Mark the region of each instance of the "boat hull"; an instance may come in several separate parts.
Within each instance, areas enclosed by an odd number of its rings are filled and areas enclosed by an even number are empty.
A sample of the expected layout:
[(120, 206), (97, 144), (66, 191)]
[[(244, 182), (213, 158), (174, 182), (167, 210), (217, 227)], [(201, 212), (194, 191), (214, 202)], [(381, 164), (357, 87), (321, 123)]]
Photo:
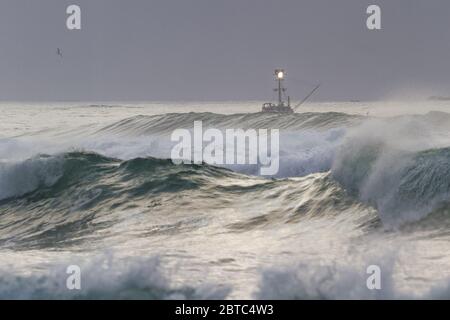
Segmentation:
[(277, 106), (274, 105), (270, 106), (263, 106), (261, 112), (266, 113), (283, 113), (287, 114), (294, 113), (294, 110), (289, 106)]

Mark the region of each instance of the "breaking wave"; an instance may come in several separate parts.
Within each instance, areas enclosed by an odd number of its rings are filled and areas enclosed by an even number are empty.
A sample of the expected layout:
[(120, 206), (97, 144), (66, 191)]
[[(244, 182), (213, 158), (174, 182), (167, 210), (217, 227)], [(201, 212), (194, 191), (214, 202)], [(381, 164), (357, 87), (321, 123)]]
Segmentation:
[(68, 275), (66, 271), (69, 264), (52, 265), (50, 272), (33, 275), (18, 275), (0, 269), (0, 299), (83, 299), (133, 299), (154, 300), (177, 299), (225, 299), (231, 289), (225, 286), (214, 286), (206, 284), (198, 287), (181, 286), (173, 285), (162, 270), (160, 260), (156, 257), (146, 259), (136, 258), (124, 262), (120, 260), (117, 264), (113, 255), (109, 253), (94, 257), (79, 266), (83, 273), (82, 290), (67, 290), (66, 282)]
[[(262, 299), (283, 298), (355, 299), (449, 297), (446, 276), (441, 285), (430, 284), (421, 294), (412, 294), (398, 287), (398, 266), (405, 263), (383, 257), (372, 260), (382, 262), (385, 271), (383, 292), (366, 291), (365, 254), (356, 255), (362, 262), (322, 263), (323, 251), (336, 260), (350, 252), (370, 250), (366, 242), (377, 248), (400, 242), (398, 251), (404, 252), (404, 237), (417, 237), (428, 241), (445, 236), (450, 225), (450, 118), (449, 114), (433, 112), (425, 115), (380, 119), (336, 113), (309, 113), (288, 115), (187, 113), (132, 117), (100, 128), (75, 130), (0, 139), (0, 255), (6, 258), (0, 264), (0, 298), (75, 298), (212, 299), (232, 298), (240, 284), (223, 282), (217, 279), (233, 279), (237, 273), (251, 278), (257, 289), (250, 296)], [(228, 165), (220, 167), (207, 164), (174, 165), (170, 159), (170, 133), (177, 128), (191, 129), (194, 121), (203, 120), (204, 128), (280, 128), (280, 170), (274, 177), (259, 177), (257, 167)], [(88, 256), (74, 258), (87, 275), (85, 289), (80, 293), (67, 291), (64, 283), (54, 281), (65, 276), (66, 262), (55, 262), (54, 254), (75, 253)], [(11, 272), (5, 261), (17, 260), (17, 254), (26, 255), (38, 270), (46, 269), (33, 253), (38, 251), (53, 262), (51, 272), (30, 275)], [(119, 258), (95, 258), (98, 252), (111, 247), (123, 255)], [(186, 277), (164, 272), (179, 267), (187, 273)], [(285, 261), (286, 267), (274, 263), (279, 260)], [(175, 266), (166, 263), (174, 260), (181, 263)], [(137, 259), (141, 254), (150, 259)], [(205, 276), (205, 268), (213, 271)]]

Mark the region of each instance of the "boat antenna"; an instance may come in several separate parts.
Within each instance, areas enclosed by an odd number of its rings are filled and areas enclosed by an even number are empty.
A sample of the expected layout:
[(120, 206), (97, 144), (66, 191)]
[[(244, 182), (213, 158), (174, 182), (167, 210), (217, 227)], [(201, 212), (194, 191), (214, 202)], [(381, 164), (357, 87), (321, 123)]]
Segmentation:
[(278, 88), (275, 88), (274, 91), (278, 93), (278, 104), (279, 106), (283, 105), (283, 95), (286, 91), (286, 89), (283, 85), (283, 82), (286, 75), (286, 73), (284, 69), (275, 69), (275, 74), (278, 86)]
[(305, 102), (320, 88), (321, 84), (322, 83), (319, 83), (303, 100), (297, 104), (294, 108), (295, 109), (299, 107)]

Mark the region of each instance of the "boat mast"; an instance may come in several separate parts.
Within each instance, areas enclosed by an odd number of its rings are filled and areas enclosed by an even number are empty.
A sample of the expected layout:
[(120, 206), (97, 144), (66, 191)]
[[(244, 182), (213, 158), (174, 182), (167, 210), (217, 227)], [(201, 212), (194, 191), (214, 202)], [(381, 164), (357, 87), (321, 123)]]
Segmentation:
[(281, 106), (284, 104), (282, 98), (282, 93), (286, 91), (287, 90), (283, 87), (282, 82), (284, 80), (285, 72), (283, 69), (276, 69), (275, 71), (275, 75), (278, 82), (278, 89), (275, 89), (275, 91), (278, 91), (278, 105)]

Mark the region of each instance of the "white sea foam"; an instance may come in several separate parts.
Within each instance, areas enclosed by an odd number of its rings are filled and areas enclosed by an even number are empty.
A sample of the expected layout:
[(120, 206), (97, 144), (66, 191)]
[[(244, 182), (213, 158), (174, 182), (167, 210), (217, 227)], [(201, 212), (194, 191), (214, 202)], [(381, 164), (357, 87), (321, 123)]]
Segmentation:
[[(253, 291), (256, 298), (380, 299), (449, 297), (448, 238), (443, 216), (436, 228), (409, 231), (380, 228), (379, 216), (383, 226), (399, 226), (424, 217), (449, 198), (447, 148), (450, 144), (448, 115), (441, 113), (385, 119), (351, 117), (340, 113), (299, 115), (298, 119), (273, 116), (266, 119), (261, 115), (174, 114), (155, 117), (132, 117), (120, 122), (115, 121), (134, 115), (135, 111), (108, 118), (114, 125), (99, 124), (93, 129), (79, 126), (88, 114), (90, 123), (102, 122), (103, 113), (83, 108), (75, 125), (67, 129), (72, 113), (61, 116), (55, 130), (20, 132), (21, 136), (4, 135), (0, 142), (0, 200), (18, 196), (52, 185), (60, 179), (64, 165), (63, 157), (71, 150), (95, 151), (103, 156), (127, 160), (143, 157), (169, 158), (171, 147), (167, 133), (180, 126), (190, 127), (197, 115), (213, 126), (220, 122), (221, 127), (268, 126), (281, 127), (280, 170), (278, 177), (305, 177), (293, 179), (266, 180), (238, 175), (231, 177), (223, 170), (211, 170), (206, 167), (181, 170), (154, 161), (130, 163), (130, 170), (104, 158), (91, 162), (86, 154), (76, 155), (77, 160), (89, 164), (78, 171), (90, 173), (77, 176), (77, 183), (65, 185), (64, 199), (53, 193), (31, 201), (2, 201), (5, 210), (0, 219), (0, 297), (17, 298), (98, 298), (103, 297), (172, 299), (183, 298), (247, 298), (245, 288)], [(93, 258), (80, 264), (84, 273), (84, 292), (67, 292), (65, 266), (74, 262), (62, 263), (49, 252), (57, 245), (68, 253), (118, 247), (129, 255), (124, 259), (112, 259), (103, 269), (104, 259)], [(383, 291), (370, 291), (365, 287), (367, 276), (365, 266), (374, 263), (382, 268)], [(136, 259), (141, 255), (151, 256), (156, 249), (163, 252), (172, 265), (182, 261), (186, 266), (182, 271), (165, 274), (170, 267), (150, 259)], [(394, 247), (403, 257), (383, 255), (394, 242), (419, 244), (420, 248), (413, 255), (405, 254), (405, 247)], [(366, 251), (377, 247), (380, 254), (373, 259), (364, 259), (352, 252), (356, 248)], [(242, 166), (230, 169), (256, 175), (257, 168)], [(15, 217), (13, 207), (19, 203), (21, 211), (31, 213)], [(22, 249), (10, 258), (5, 252), (18, 247)], [(16, 266), (21, 263), (28, 272), (16, 273)], [(210, 271), (209, 285), (201, 286)], [(31, 266), (34, 257), (42, 262)], [(116, 112), (116, 108), (108, 108), (107, 114)], [(8, 133), (16, 130), (10, 124)], [(311, 174), (328, 171), (332, 174)], [(350, 243), (351, 250), (342, 249)]]
[[(225, 286), (216, 286), (205, 284), (197, 287), (179, 286), (172, 284), (170, 279), (163, 273), (159, 257), (141, 258), (137, 257), (125, 260), (115, 260), (112, 253), (101, 254), (87, 259), (79, 260), (74, 257), (65, 263), (60, 262), (43, 268), (47, 272), (42, 272), (31, 275), (25, 274), (21, 275), (7, 270), (0, 270), (0, 299), (223, 299), (230, 293), (230, 288)], [(80, 290), (69, 290), (66, 283), (68, 278), (67, 267), (75, 261), (84, 261), (80, 266)]]
[(16, 162), (4, 162), (0, 163), (0, 200), (16, 196), (20, 196), (32, 191), (41, 186), (51, 186), (62, 176), (63, 170), (63, 160), (59, 157), (41, 157), (37, 156), (27, 160)]

